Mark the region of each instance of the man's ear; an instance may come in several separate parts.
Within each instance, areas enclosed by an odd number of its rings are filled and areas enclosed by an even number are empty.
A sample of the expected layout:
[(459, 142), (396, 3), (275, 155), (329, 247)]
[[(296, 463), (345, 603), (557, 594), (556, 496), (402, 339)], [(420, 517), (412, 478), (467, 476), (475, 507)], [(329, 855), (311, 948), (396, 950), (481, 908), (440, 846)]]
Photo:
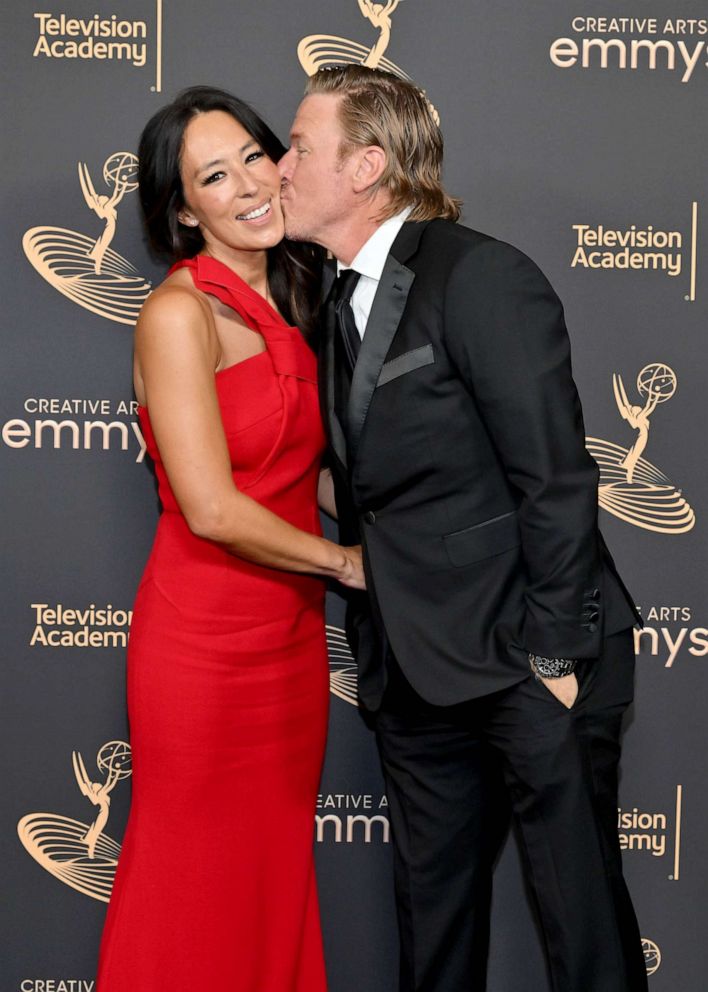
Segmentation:
[(354, 172), (353, 181), (354, 192), (358, 193), (365, 192), (373, 187), (380, 178), (386, 168), (386, 154), (381, 147), (373, 145), (360, 150), (358, 154), (358, 161)]

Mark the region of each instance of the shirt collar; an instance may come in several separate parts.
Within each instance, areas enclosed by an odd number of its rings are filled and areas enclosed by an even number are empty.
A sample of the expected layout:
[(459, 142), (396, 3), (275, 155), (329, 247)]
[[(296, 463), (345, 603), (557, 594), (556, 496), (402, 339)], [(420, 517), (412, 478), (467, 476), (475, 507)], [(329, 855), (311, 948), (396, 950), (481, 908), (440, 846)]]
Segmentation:
[(385, 263), (391, 248), (403, 224), (413, 210), (413, 206), (408, 206), (397, 214), (383, 222), (363, 245), (349, 266), (344, 265), (337, 259), (337, 275), (344, 269), (350, 268), (378, 282), (381, 277)]

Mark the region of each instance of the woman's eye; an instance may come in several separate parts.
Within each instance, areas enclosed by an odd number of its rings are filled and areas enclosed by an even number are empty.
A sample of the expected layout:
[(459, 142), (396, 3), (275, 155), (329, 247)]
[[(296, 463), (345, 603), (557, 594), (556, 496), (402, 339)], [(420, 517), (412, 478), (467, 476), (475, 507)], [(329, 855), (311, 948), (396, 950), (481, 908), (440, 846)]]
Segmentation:
[(263, 157), (265, 153), (261, 150), (259, 150), (249, 154), (246, 158), (246, 164), (257, 160)]
[(221, 171), (217, 171), (210, 175), (204, 179), (202, 185), (210, 184), (224, 176), (224, 173)]

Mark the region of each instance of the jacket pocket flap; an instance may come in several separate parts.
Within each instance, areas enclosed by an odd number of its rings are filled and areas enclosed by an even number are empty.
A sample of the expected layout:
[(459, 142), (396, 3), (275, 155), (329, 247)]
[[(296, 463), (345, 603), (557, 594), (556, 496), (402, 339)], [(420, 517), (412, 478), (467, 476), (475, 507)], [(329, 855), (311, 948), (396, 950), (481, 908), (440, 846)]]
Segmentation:
[(463, 529), (443, 536), (443, 542), (452, 564), (459, 567), (499, 554), (519, 546), (521, 540), (516, 511), (506, 513)]
[(432, 344), (429, 343), (425, 345), (400, 355), (383, 364), (377, 382), (377, 387), (418, 368), (431, 364), (435, 361)]

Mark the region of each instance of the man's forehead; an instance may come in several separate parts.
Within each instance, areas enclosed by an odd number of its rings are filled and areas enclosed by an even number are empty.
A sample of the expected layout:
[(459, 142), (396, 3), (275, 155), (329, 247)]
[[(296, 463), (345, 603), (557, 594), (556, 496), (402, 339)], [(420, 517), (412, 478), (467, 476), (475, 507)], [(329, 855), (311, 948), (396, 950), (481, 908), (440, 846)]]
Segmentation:
[(340, 97), (328, 94), (312, 94), (305, 97), (298, 108), (291, 132), (292, 136), (312, 136), (325, 131), (339, 132), (339, 121), (336, 111)]

